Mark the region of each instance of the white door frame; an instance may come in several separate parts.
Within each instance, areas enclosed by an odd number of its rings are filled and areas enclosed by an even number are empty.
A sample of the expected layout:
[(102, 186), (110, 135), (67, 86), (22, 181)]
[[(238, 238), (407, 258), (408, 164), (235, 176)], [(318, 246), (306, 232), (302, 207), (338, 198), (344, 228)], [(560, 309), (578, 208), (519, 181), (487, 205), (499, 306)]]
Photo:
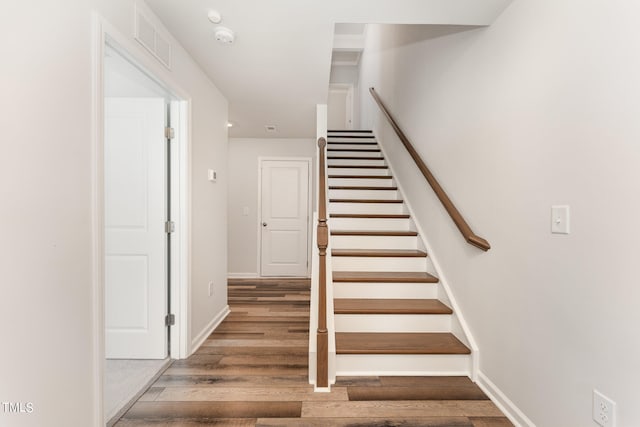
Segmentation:
[(329, 83), (329, 91), (340, 91), (347, 92), (347, 96), (350, 101), (348, 105), (345, 108), (347, 115), (345, 119), (347, 123), (347, 130), (353, 129), (354, 107), (354, 93), (355, 91), (353, 83)]
[(258, 189), (257, 228), (258, 243), (257, 252), (257, 268), (258, 276), (262, 277), (261, 259), (262, 255), (262, 221), (261, 217), (262, 207), (262, 170), (263, 162), (268, 161), (303, 161), (308, 163), (308, 176), (307, 210), (308, 214), (307, 229), (307, 257), (308, 263), (306, 276), (310, 278), (311, 266), (311, 251), (312, 239), (311, 230), (313, 218), (312, 211), (312, 195), (313, 181), (312, 158), (308, 157), (258, 157)]
[(118, 51), (135, 63), (178, 100), (170, 102), (172, 122), (177, 131), (171, 147), (172, 157), (172, 174), (175, 178), (172, 184), (172, 214), (177, 230), (172, 234), (171, 254), (171, 311), (176, 317), (175, 325), (170, 327), (171, 341), (169, 357), (176, 359), (188, 357), (190, 350), (189, 338), (190, 334), (190, 254), (191, 230), (190, 217), (191, 183), (190, 177), (191, 163), (191, 97), (172, 78), (165, 68), (130, 38), (121, 33), (98, 14), (94, 13), (92, 18), (92, 100), (92, 251), (93, 367), (94, 425), (104, 425), (103, 389), (104, 385), (105, 329), (104, 203), (104, 52), (108, 40), (118, 45)]

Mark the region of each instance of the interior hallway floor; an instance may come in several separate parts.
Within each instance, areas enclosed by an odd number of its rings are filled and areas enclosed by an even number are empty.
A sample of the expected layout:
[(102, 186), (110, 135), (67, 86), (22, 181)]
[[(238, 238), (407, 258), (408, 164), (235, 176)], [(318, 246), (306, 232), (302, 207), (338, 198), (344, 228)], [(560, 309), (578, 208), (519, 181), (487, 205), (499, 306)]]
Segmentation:
[(231, 313), (193, 356), (185, 360), (175, 361), (115, 426), (189, 426), (204, 425), (227, 426), (360, 426), (502, 427), (513, 426), (479, 388), (466, 377), (340, 377), (329, 393), (315, 393), (308, 383), (309, 280), (281, 279), (255, 280), (229, 280), (229, 301)]
[(140, 390), (146, 389), (159, 375), (170, 361), (168, 359), (162, 360), (151, 360), (107, 359), (105, 362), (104, 397), (105, 419), (108, 422), (118, 415), (122, 415), (132, 401), (140, 397)]

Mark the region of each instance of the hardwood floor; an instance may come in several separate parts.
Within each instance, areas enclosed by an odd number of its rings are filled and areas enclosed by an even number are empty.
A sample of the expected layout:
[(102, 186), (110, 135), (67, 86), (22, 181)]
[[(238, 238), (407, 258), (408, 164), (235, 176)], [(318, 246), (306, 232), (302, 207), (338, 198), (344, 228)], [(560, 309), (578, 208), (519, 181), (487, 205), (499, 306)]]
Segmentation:
[(309, 317), (309, 280), (269, 279), (265, 280), (234, 280), (229, 282), (229, 302), (232, 312), (197, 352), (188, 359), (176, 361), (133, 406), (115, 426), (119, 427), (136, 426), (198, 426), (205, 425), (242, 427), (267, 426), (353, 427), (360, 426), (502, 427), (513, 426), (475, 384), (463, 377), (340, 377), (330, 393), (314, 393), (307, 376), (308, 357), (307, 353)]

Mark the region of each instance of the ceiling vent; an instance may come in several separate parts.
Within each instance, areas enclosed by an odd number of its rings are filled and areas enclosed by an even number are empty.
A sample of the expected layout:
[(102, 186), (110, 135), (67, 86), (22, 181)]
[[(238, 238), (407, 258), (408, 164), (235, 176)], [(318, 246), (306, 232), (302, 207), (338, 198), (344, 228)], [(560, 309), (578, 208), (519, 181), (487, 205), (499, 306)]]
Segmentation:
[(171, 70), (171, 45), (169, 37), (159, 24), (154, 23), (153, 14), (149, 11), (144, 9), (141, 3), (136, 3), (135, 18), (135, 25), (134, 36), (137, 41), (142, 45), (160, 62), (167, 68)]

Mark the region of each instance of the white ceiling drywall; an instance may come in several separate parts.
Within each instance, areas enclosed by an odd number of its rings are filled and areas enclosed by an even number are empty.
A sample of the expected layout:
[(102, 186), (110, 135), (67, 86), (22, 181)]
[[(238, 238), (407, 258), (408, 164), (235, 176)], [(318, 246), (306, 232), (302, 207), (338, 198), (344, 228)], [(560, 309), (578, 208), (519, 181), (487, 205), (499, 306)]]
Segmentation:
[[(229, 101), (229, 117), (235, 126), (229, 130), (232, 137), (311, 137), (315, 135), (315, 105), (327, 101), (333, 39), (335, 23), (457, 24), (462, 25), (489, 25), (512, 0), (235, 0), (146, 0), (149, 6), (200, 65)], [(212, 9), (219, 11), (223, 19), (221, 24), (232, 29), (237, 36), (234, 45), (222, 45), (216, 42), (213, 36), (214, 25), (207, 18), (207, 12)], [(266, 135), (264, 125), (277, 125), (277, 135)]]

